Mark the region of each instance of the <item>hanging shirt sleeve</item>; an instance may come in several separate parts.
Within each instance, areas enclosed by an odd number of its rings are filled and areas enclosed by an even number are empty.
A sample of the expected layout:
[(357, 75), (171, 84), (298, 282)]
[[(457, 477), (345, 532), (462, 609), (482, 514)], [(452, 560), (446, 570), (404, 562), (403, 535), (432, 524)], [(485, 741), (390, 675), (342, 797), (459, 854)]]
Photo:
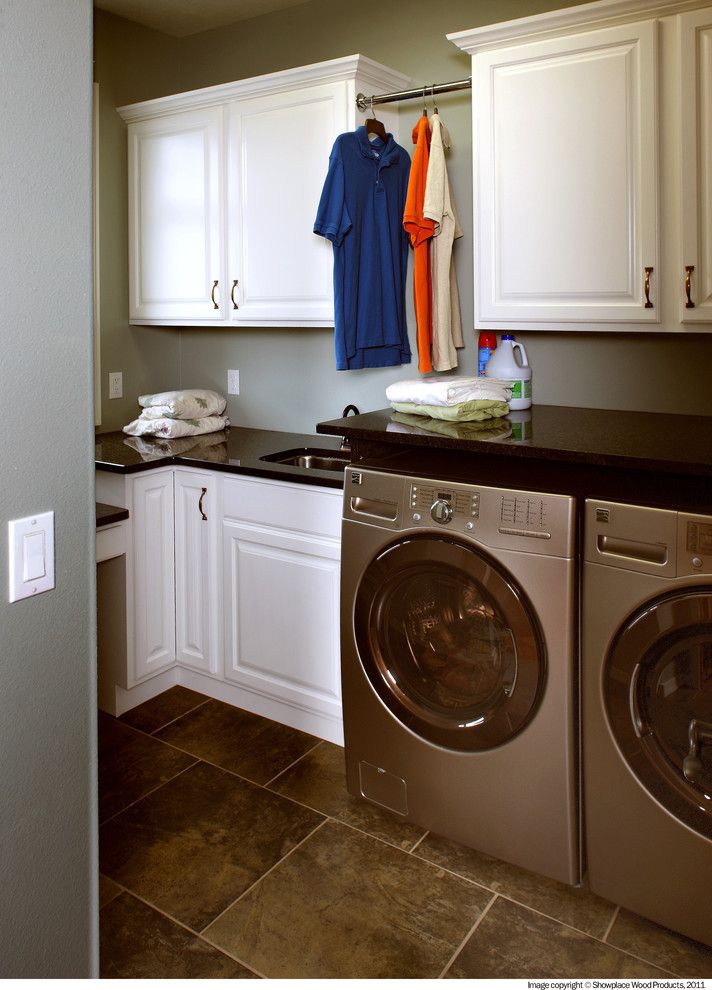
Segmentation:
[(317, 234), (326, 238), (336, 245), (340, 245), (346, 235), (351, 228), (352, 224), (345, 201), (345, 193), (344, 170), (338, 148), (335, 144), (329, 160), (329, 168), (322, 192), (313, 231)]

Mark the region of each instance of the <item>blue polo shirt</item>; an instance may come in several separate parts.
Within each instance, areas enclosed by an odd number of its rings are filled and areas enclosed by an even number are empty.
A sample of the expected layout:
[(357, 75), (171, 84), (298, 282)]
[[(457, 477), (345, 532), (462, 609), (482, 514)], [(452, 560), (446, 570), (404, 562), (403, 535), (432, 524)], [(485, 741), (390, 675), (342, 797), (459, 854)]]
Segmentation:
[(386, 142), (377, 137), (372, 142), (364, 126), (359, 126), (355, 131), (342, 134), (335, 141), (313, 231), (333, 242), (336, 369), (341, 370), (388, 366), (410, 363), (411, 355), (407, 332), (405, 302), (405, 286), (408, 251), (408, 238), (402, 224), (410, 166), (410, 156), (388, 133)]

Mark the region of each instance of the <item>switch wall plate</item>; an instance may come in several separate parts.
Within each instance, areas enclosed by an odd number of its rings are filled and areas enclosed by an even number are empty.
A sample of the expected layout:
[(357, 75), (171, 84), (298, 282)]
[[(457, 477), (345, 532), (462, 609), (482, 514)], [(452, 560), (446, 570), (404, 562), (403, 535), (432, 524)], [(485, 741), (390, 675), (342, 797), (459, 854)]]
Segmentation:
[(54, 512), (47, 512), (8, 522), (9, 598), (11, 603), (51, 590), (55, 587), (54, 538)]
[(109, 372), (109, 399), (118, 399), (123, 397), (122, 372)]
[(239, 370), (228, 370), (228, 394), (233, 395), (239, 395), (240, 388), (239, 375)]

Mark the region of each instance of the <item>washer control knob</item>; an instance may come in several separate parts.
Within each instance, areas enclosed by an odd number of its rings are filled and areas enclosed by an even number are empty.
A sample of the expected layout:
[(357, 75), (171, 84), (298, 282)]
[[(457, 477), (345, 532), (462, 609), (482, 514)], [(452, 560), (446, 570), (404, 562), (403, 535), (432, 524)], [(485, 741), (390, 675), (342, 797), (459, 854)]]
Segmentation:
[(473, 530), (474, 528), (474, 524), (472, 521), (468, 521), (465, 525), (465, 529), (469, 531)]
[(412, 517), (413, 521), (418, 522), (421, 520), (421, 514), (417, 512), (415, 512)]
[(449, 502), (442, 499), (437, 499), (431, 507), (431, 517), (436, 522), (443, 525), (449, 523), (453, 517), (453, 507)]
[(698, 569), (703, 566), (703, 562), (701, 558), (697, 556), (693, 557), (691, 562), (692, 566)]

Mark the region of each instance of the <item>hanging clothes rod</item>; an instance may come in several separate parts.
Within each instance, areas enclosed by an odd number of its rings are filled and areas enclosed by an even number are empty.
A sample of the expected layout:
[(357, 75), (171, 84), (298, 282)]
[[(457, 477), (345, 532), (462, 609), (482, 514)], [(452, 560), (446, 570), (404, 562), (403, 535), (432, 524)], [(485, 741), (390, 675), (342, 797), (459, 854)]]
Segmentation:
[(366, 112), (373, 105), (395, 102), (405, 100), (432, 97), (443, 93), (471, 89), (472, 85), (471, 77), (462, 80), (446, 83), (426, 85), (422, 87), (397, 92), (374, 95), (369, 97), (360, 92), (356, 98), (357, 109), (361, 112)]

